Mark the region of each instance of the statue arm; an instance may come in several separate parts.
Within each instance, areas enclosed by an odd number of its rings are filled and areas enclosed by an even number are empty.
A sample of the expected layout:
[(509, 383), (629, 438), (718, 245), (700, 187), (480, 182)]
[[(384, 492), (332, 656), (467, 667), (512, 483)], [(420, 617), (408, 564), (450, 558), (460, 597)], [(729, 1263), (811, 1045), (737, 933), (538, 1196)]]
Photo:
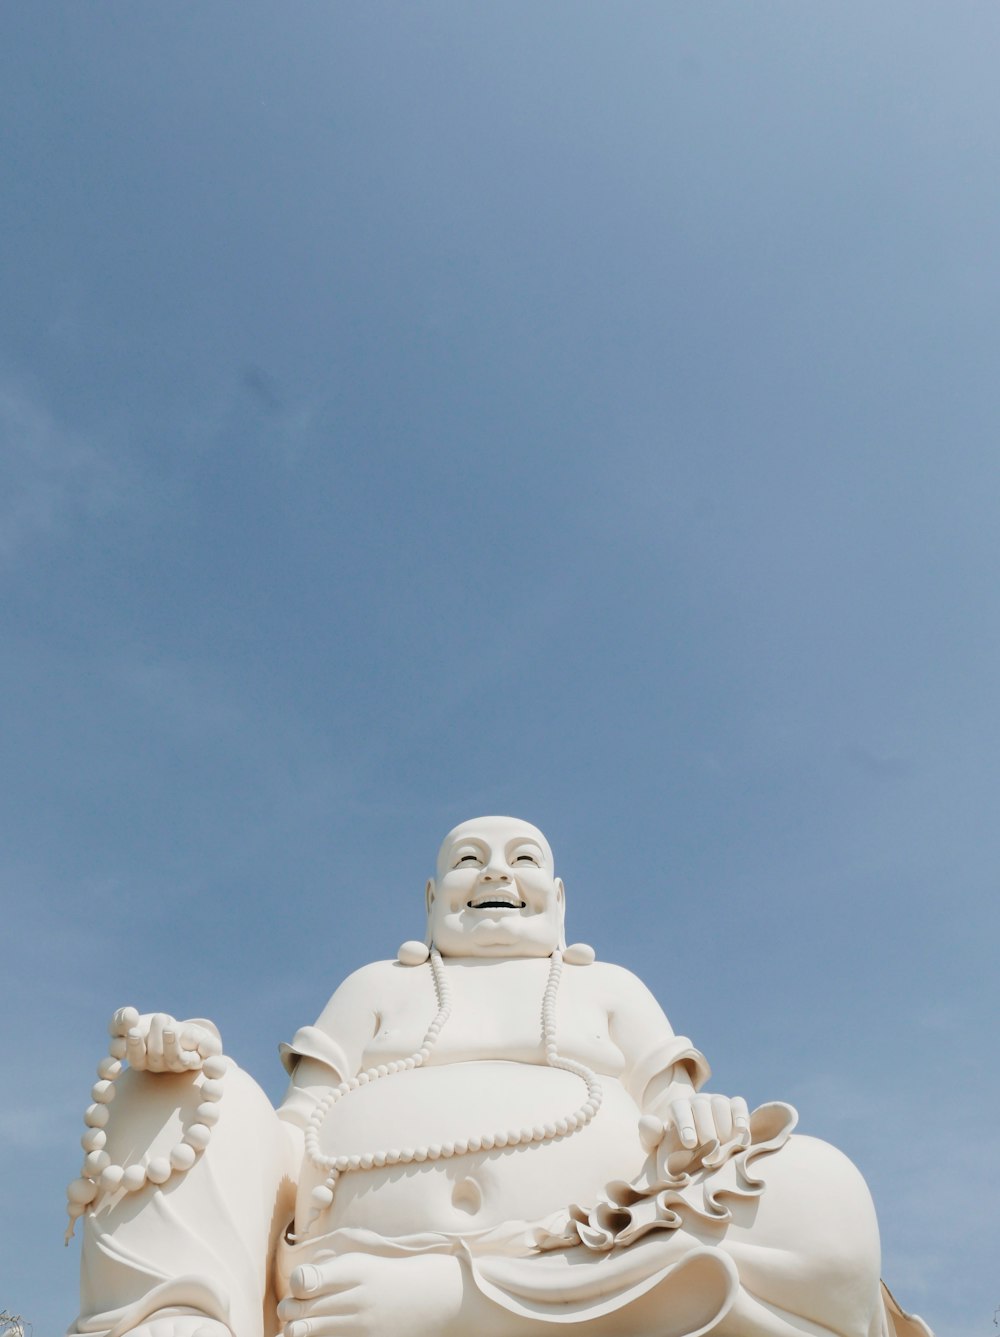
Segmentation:
[(281, 1060), (292, 1078), (278, 1116), (284, 1121), (304, 1129), (317, 1102), (327, 1090), (360, 1071), (365, 1049), (381, 1022), (376, 1000), (385, 994), (385, 974), (393, 969), (393, 962), (379, 962), (355, 972), (337, 989), (314, 1025), (299, 1028), (290, 1044), (280, 1045)]
[(654, 996), (634, 975), (615, 967), (608, 967), (613, 988), (609, 1010), (609, 1030), (626, 1059), (625, 1083), (642, 1112), (641, 1133), (644, 1141), (654, 1146), (668, 1130), (681, 1146), (688, 1148), (715, 1142), (745, 1141), (749, 1136), (749, 1112), (743, 1098), (699, 1093), (712, 1072), (703, 1055), (685, 1037), (676, 1035)]
[(640, 979), (620, 967), (605, 966), (603, 971), (608, 992), (609, 1033), (625, 1059), (624, 1083), (635, 1101), (644, 1112), (656, 1113), (659, 1107), (670, 1100), (674, 1091), (691, 1093), (701, 1087), (712, 1073), (707, 1061), (686, 1037), (676, 1034), (657, 1000)]

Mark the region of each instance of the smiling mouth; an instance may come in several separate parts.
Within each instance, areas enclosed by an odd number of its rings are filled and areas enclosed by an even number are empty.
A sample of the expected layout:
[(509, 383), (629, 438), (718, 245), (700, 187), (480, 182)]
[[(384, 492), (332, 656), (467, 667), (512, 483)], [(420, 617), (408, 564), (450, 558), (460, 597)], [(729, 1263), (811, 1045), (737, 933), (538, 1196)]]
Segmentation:
[(467, 908), (475, 910), (491, 909), (496, 910), (523, 910), (526, 906), (526, 902), (510, 897), (500, 897), (494, 894), (487, 897), (473, 899), (467, 902)]

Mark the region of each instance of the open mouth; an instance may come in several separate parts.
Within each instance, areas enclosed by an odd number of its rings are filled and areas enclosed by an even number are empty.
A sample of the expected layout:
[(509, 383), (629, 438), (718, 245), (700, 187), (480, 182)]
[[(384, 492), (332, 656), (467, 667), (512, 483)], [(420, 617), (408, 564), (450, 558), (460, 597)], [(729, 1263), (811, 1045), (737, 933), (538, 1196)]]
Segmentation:
[(467, 902), (467, 908), (475, 910), (489, 909), (494, 910), (520, 910), (525, 908), (526, 902), (517, 899), (512, 896), (507, 897), (492, 894), (487, 897), (475, 898)]

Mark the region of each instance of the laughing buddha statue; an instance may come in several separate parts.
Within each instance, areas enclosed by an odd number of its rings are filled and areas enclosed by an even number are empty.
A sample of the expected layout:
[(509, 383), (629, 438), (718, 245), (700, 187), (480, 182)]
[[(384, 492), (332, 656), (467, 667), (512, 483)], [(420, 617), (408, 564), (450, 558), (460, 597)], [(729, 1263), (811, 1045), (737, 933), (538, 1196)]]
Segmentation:
[(317, 1020), (280, 1048), (291, 1084), (279, 1111), (226, 1054), (212, 1022), (117, 1011), (85, 1121), (83, 1171), (69, 1187), (70, 1232), (79, 1218), (83, 1230), (81, 1314), (70, 1332), (98, 1337), (518, 1337), (543, 1337), (558, 1324), (581, 1337), (931, 1337), (924, 1322), (902, 1311), (880, 1281), (879, 1239), (871, 1198), (857, 1169), (833, 1146), (792, 1132), (797, 1114), (780, 1101), (749, 1111), (744, 1100), (703, 1092), (709, 1065), (686, 1038), (675, 1035), (655, 999), (635, 976), (564, 937), (565, 894), (544, 835), (526, 821), (494, 816), (465, 822), (446, 835), (427, 894), (427, 943), (404, 942), (397, 959), (366, 965), (343, 982)]

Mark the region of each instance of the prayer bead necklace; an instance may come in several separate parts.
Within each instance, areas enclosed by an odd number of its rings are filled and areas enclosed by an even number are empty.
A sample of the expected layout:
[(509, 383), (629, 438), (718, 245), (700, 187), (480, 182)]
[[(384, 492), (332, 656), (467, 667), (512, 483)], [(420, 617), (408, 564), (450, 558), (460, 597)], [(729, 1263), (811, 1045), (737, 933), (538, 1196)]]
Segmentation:
[(556, 1004), (563, 966), (563, 953), (553, 952), (542, 1003), (541, 1028), (546, 1064), (576, 1076), (587, 1086), (587, 1099), (574, 1112), (557, 1120), (518, 1129), (491, 1131), (459, 1141), (438, 1143), (411, 1148), (380, 1150), (352, 1156), (324, 1156), (319, 1147), (319, 1130), (326, 1116), (339, 1101), (365, 1085), (400, 1072), (425, 1066), (451, 1013), (451, 994), (439, 952), (433, 947), (428, 956), (439, 1008), (418, 1049), (407, 1058), (371, 1067), (330, 1089), (315, 1106), (305, 1131), (305, 1149), (310, 1162), (325, 1175), (325, 1181), (311, 1191), (312, 1213), (304, 1234), (295, 1238), (305, 1238), (332, 1203), (337, 1180), (343, 1173), (444, 1159), (471, 1153), (518, 1146), (536, 1145), (572, 1134), (592, 1121), (600, 1108), (604, 1092), (596, 1075), (586, 1065), (559, 1055), (556, 1034)]
[(127, 1031), (139, 1022), (139, 1012), (131, 1007), (115, 1014), (109, 1029), (114, 1028), (107, 1057), (97, 1067), (98, 1080), (92, 1088), (92, 1103), (84, 1113), (87, 1130), (80, 1141), (86, 1154), (79, 1178), (70, 1183), (67, 1190), (67, 1211), (70, 1221), (65, 1238), (67, 1246), (74, 1233), (76, 1220), (95, 1207), (99, 1196), (122, 1190), (127, 1193), (137, 1192), (148, 1182), (158, 1186), (190, 1169), (209, 1143), (214, 1126), (220, 1117), (219, 1103), (223, 1093), (222, 1080), (229, 1069), (229, 1060), (221, 1054), (204, 1058), (200, 1069), (204, 1078), (198, 1090), (200, 1102), (194, 1112), (194, 1120), (184, 1130), (182, 1140), (173, 1146), (167, 1155), (147, 1158), (126, 1167), (112, 1162), (106, 1146), (111, 1103), (115, 1096), (115, 1083), (123, 1070), (128, 1044), (126, 1037), (116, 1030), (121, 1025)]

